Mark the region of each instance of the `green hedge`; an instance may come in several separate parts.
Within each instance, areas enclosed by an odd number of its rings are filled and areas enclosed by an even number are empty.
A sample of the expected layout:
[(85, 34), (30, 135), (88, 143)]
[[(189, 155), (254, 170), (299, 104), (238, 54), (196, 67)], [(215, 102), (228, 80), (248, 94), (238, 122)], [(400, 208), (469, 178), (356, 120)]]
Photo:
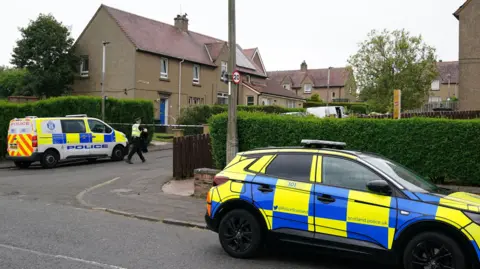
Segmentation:
[[(228, 111), (228, 105), (197, 105), (182, 109), (181, 115), (177, 121), (178, 124), (183, 125), (199, 125), (206, 124), (211, 116), (214, 115), (226, 112)], [(277, 106), (248, 106), (242, 105), (237, 107), (237, 111), (259, 112), (272, 113), (302, 112), (306, 110), (302, 108), (288, 108)], [(198, 134), (204, 130), (202, 128), (190, 127), (182, 127), (185, 135)]]
[[(6, 152), (6, 137), (10, 120), (14, 118), (19, 118), (27, 116), (47, 117), (64, 116), (70, 114), (86, 114), (91, 117), (95, 117), (101, 119), (101, 98), (97, 97), (82, 96), (76, 97), (66, 97), (52, 98), (36, 102), (19, 104), (0, 101), (0, 158), (3, 158)], [(118, 99), (108, 98), (105, 103), (105, 121), (108, 123), (133, 123), (136, 118), (141, 117), (143, 123), (152, 124), (154, 112), (153, 102), (144, 100), (134, 100)], [(131, 132), (131, 125), (113, 125), (114, 128), (125, 133), (128, 137)]]
[[(478, 134), (480, 130), (480, 120), (456, 120), (425, 118), (417, 118), (397, 120), (385, 119), (362, 119), (358, 118), (344, 119), (332, 119), (304, 118), (285, 116), (268, 115), (261, 113), (238, 113), (238, 124), (239, 150), (244, 151), (259, 147), (272, 146), (289, 146), (300, 145), (301, 139), (319, 139), (347, 142), (347, 148), (377, 153), (399, 162), (416, 171), (422, 175), (435, 181), (439, 179), (453, 180), (458, 184), (480, 185), (480, 170), (477, 166), (480, 162), (480, 138)], [(210, 118), (213, 153), (216, 165), (220, 168), (225, 166), (225, 159), (227, 115), (221, 114)]]

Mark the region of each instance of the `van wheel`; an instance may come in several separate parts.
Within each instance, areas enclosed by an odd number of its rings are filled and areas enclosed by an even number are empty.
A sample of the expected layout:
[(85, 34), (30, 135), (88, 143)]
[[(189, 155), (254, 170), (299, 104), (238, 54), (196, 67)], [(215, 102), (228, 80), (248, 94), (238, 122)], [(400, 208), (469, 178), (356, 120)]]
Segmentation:
[(466, 262), (465, 257), (458, 243), (451, 238), (443, 234), (435, 232), (425, 232), (414, 237), (407, 245), (404, 251), (403, 258), (403, 263), (406, 269), (427, 268), (451, 268), (458, 269), (465, 268)]
[(118, 145), (116, 146), (115, 146), (112, 152), (111, 160), (112, 159), (114, 161), (120, 161), (124, 159), (125, 155), (125, 149), (122, 145)]
[(53, 150), (47, 150), (43, 155), (41, 161), (41, 163), (42, 167), (47, 169), (54, 168), (58, 163), (60, 158), (58, 153)]
[(29, 168), (32, 162), (26, 161), (15, 161), (14, 163), (16, 167), (23, 169)]
[(250, 258), (256, 256), (261, 250), (263, 242), (263, 233), (260, 225), (256, 218), (248, 211), (241, 209), (236, 209), (226, 214), (222, 219), (219, 226), (219, 238), (222, 248), (231, 256), (235, 258)]

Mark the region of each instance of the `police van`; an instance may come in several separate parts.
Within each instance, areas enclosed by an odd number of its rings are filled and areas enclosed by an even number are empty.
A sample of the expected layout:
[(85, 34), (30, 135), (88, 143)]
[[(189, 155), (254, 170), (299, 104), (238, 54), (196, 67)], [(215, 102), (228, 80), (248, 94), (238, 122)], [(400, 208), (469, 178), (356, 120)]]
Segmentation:
[(92, 162), (98, 159), (108, 157), (115, 161), (123, 160), (128, 150), (128, 141), (125, 134), (114, 129), (104, 122), (98, 119), (89, 117), (84, 114), (78, 115), (68, 115), (64, 117), (41, 118), (34, 116), (28, 116), (24, 118), (16, 118), (11, 120), (8, 131), (7, 142), (7, 159), (13, 161), (18, 168), (27, 168), (34, 162), (39, 161), (44, 168), (53, 168), (62, 160), (81, 159), (85, 159)]

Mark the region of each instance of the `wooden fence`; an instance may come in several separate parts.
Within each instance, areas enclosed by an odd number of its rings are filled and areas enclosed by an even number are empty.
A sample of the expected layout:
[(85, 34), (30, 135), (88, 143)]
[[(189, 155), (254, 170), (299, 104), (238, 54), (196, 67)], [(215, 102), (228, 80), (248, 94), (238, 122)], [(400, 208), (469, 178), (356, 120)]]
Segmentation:
[(173, 143), (173, 175), (176, 179), (192, 177), (194, 176), (194, 169), (201, 168), (213, 168), (213, 159), (211, 151), (210, 134), (201, 134), (199, 135), (195, 135), (175, 137)]
[[(438, 111), (432, 112), (410, 113), (401, 113), (401, 118), (424, 117), (433, 118), (437, 118), (460, 119), (471, 119), (480, 118), (480, 111)], [(358, 116), (364, 118), (391, 118), (394, 116), (391, 114), (384, 114), (380, 115), (370, 115)]]

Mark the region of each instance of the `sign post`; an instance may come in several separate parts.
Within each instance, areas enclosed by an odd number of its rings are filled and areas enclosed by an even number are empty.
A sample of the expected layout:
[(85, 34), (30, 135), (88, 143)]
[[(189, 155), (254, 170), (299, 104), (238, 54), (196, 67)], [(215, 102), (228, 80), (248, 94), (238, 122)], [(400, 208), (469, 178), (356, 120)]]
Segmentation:
[(401, 90), (397, 90), (399, 89), (395, 90), (394, 91), (394, 105), (393, 118), (396, 119), (400, 119), (401, 117)]

